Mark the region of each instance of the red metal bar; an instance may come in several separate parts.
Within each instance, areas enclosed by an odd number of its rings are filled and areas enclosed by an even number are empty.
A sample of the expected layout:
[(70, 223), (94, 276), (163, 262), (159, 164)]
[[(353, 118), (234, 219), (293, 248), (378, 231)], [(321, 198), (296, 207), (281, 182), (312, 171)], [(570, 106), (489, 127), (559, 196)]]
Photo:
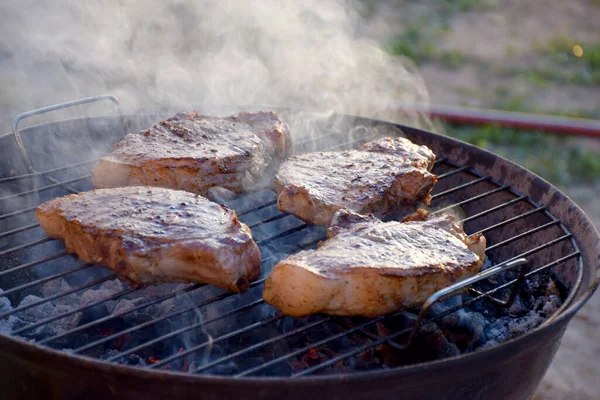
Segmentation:
[(527, 130), (536, 130), (569, 135), (586, 136), (600, 139), (600, 121), (596, 120), (565, 117), (536, 114), (495, 110), (469, 108), (465, 107), (451, 106), (432, 105), (430, 106), (416, 106), (402, 107), (403, 110), (412, 111), (421, 111), (429, 113), (431, 117), (459, 124), (483, 125), (496, 124), (505, 127), (509, 127)]

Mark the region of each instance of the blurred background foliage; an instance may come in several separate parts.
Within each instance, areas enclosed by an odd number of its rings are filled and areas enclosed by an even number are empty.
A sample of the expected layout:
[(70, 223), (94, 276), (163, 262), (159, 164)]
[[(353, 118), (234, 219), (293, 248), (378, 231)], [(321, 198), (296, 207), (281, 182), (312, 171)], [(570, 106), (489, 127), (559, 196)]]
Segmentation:
[[(584, 118), (600, 119), (600, 24), (600, 1), (555, 2), (474, 0), (407, 1), (364, 0), (369, 21), (385, 20), (389, 29), (378, 32), (375, 22), (370, 32), (389, 53), (412, 60), (421, 72), (430, 92), (432, 104), (458, 105)], [(438, 131), (497, 153), (518, 163), (563, 188), (579, 184), (594, 190), (600, 189), (600, 140), (531, 131), (516, 130), (493, 125), (487, 126), (450, 125), (437, 120)]]

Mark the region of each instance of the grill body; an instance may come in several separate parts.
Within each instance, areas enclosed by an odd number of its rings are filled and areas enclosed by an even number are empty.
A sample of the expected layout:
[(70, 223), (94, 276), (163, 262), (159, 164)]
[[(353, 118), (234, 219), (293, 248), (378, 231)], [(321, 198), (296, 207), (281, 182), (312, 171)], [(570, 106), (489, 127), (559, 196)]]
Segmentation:
[(570, 317), (566, 317), (530, 335), (492, 349), (453, 359), (418, 365), (381, 373), (368, 373), (314, 378), (284, 379), (229, 378), (197, 376), (179, 373), (162, 373), (140, 369), (134, 369), (81, 358), (14, 341), (4, 339), (0, 349), (0, 356), (4, 366), (0, 382), (3, 398), (28, 399), (111, 399), (146, 400), (171, 398), (228, 399), (329, 399), (333, 400), (384, 399), (436, 399), (453, 400), (476, 399), (529, 399), (539, 384), (559, 347), (560, 341)]
[[(95, 360), (33, 344), (17, 337), (0, 335), (0, 392), (3, 398), (34, 398), (88, 399), (97, 398), (148, 399), (183, 396), (211, 399), (235, 398), (242, 399), (318, 398), (329, 399), (393, 398), (480, 399), (527, 399), (533, 394), (557, 350), (569, 320), (593, 293), (599, 284), (598, 269), (600, 262), (600, 238), (592, 223), (572, 201), (551, 185), (528, 171), (498, 156), (453, 139), (407, 127), (347, 116), (335, 116), (345, 121), (344, 126), (367, 125), (401, 129), (410, 140), (430, 146), (437, 155), (481, 173), (528, 196), (530, 200), (542, 206), (567, 228), (580, 252), (578, 268), (572, 267), (560, 269), (560, 279), (573, 289), (566, 306), (537, 329), (504, 343), (484, 350), (446, 359), (388, 370), (344, 375), (312, 376), (295, 378), (237, 378), (199, 375), (134, 368)], [(82, 153), (91, 158), (104, 154), (122, 134), (121, 121), (117, 116), (71, 120), (35, 126), (21, 131), (32, 164), (61, 165), (78, 162)], [(0, 162), (0, 178), (8, 177), (14, 171), (25, 173), (26, 167), (11, 136), (0, 137), (0, 148), (6, 156)], [(127, 117), (130, 129), (136, 129), (158, 121), (156, 113)], [(57, 148), (59, 143), (70, 143), (67, 151)]]

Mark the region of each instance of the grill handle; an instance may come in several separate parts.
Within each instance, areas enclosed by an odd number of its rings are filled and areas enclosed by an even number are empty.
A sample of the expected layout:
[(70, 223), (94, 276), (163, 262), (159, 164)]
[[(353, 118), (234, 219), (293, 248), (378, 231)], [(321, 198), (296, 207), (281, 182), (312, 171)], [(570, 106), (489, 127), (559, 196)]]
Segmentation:
[[(408, 348), (419, 331), (430, 308), (433, 304), (443, 299), (455, 294), (476, 283), (489, 278), (498, 274), (519, 267), (519, 273), (518, 277), (507, 300), (503, 301), (488, 295), (488, 300), (497, 306), (505, 308), (510, 306), (516, 297), (518, 288), (524, 279), (527, 262), (526, 258), (519, 258), (514, 260), (505, 261), (474, 276), (463, 280), (440, 290), (431, 295), (422, 306), (408, 338), (405, 343), (401, 344), (397, 342), (393, 343), (403, 349)], [(472, 288), (469, 288), (470, 292), (480, 296), (485, 294)]]
[(50, 112), (61, 109), (105, 100), (109, 100), (116, 105), (123, 124), (124, 132), (127, 133), (126, 127), (120, 107), (120, 103), (117, 97), (109, 94), (95, 96), (57, 104), (22, 113), (16, 116), (13, 120), (13, 125), (12, 130), (18, 147), (25, 163), (28, 169), (29, 173), (33, 173), (37, 172), (33, 168), (21, 139), (18, 127), (20, 121), (29, 117)]

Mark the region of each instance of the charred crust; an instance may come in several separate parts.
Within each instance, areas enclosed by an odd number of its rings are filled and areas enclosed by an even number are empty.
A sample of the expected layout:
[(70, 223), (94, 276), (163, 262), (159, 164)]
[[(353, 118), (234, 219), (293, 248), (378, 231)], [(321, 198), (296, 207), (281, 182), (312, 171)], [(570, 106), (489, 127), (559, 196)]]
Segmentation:
[(422, 209), (417, 209), (414, 214), (409, 215), (402, 219), (401, 222), (422, 221), (428, 218), (429, 214), (428, 210)]

